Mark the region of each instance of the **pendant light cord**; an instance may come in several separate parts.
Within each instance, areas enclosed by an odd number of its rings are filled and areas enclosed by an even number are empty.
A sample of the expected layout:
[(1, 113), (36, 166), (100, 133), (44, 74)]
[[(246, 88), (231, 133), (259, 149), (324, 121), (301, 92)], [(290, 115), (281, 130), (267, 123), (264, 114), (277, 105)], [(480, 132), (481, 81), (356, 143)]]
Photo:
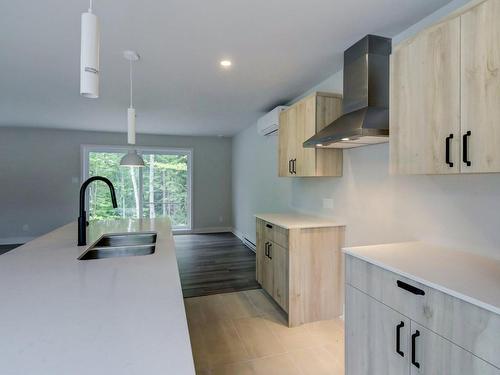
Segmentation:
[(93, 0), (89, 0), (89, 12), (92, 13), (93, 5)]
[(132, 70), (132, 60), (129, 61), (130, 65), (130, 71), (129, 75), (130, 81), (130, 108), (133, 108), (133, 87)]

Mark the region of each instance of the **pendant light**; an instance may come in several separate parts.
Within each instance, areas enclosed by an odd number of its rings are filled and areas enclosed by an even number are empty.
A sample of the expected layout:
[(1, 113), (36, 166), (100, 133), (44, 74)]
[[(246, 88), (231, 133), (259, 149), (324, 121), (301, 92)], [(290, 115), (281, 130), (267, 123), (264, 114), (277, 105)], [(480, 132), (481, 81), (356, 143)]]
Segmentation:
[[(130, 106), (127, 111), (127, 121), (128, 125), (127, 132), (127, 139), (129, 145), (135, 145), (136, 125), (136, 116), (135, 109), (133, 106), (133, 90), (132, 63), (140, 60), (140, 56), (137, 52), (128, 50), (123, 53), (125, 59), (129, 61), (129, 65), (130, 91)], [(139, 167), (144, 167), (145, 164), (142, 158), (138, 155), (137, 150), (131, 150), (125, 155), (124, 155), (120, 162), (120, 166)]]
[(83, 97), (90, 98), (99, 98), (99, 58), (100, 36), (99, 19), (92, 11), (93, 0), (90, 0), (90, 4), (88, 12), (82, 13), (81, 20), (81, 49), (80, 84), (80, 93)]

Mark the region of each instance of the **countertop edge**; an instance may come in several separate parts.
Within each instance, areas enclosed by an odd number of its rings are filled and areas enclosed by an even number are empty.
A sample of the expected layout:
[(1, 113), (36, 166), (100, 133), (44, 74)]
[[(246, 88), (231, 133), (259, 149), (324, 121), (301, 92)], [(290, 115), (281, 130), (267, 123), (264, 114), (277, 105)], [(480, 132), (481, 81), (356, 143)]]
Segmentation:
[(432, 288), (479, 307), (489, 311), (498, 315), (500, 315), (500, 308), (482, 301), (441, 285), (406, 272), (378, 261), (365, 256), (360, 255), (355, 252), (354, 248), (347, 247), (342, 249), (343, 253), (362, 260), (386, 270), (400, 275)]
[[(325, 218), (302, 214), (275, 214), (269, 213), (267, 214), (263, 213), (259, 213), (252, 216), (276, 225), (285, 229), (316, 228), (341, 227), (345, 227), (346, 225), (345, 223), (333, 221), (329, 221)], [(315, 220), (325, 220), (325, 223), (309, 223), (292, 225), (284, 223), (282, 221), (271, 218), (266, 215), (283, 215), (296, 216), (297, 218), (301, 218)]]

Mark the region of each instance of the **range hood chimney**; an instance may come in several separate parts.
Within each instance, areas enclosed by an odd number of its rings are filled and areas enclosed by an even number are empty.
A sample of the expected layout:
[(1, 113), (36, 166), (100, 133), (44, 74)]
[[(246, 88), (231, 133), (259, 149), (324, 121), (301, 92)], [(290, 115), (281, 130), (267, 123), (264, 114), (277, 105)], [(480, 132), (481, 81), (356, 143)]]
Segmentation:
[(303, 147), (310, 147), (351, 148), (373, 144), (388, 142), (389, 130), (389, 59), (392, 47), (391, 39), (373, 35), (367, 35), (344, 52), (343, 105), (343, 115), (312, 137), (303, 143)]

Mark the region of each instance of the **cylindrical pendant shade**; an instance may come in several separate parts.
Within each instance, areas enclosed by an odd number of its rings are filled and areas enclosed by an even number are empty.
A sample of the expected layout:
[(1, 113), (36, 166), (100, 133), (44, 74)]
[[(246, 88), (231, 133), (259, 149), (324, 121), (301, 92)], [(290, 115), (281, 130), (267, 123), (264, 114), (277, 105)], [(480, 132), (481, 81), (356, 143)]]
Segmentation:
[(85, 97), (90, 98), (99, 98), (99, 56), (100, 34), (98, 19), (96, 15), (90, 12), (82, 13), (81, 22), (81, 49), (80, 94)]
[(128, 130), (128, 144), (135, 144), (136, 140), (136, 117), (135, 108), (128, 108), (127, 114)]

